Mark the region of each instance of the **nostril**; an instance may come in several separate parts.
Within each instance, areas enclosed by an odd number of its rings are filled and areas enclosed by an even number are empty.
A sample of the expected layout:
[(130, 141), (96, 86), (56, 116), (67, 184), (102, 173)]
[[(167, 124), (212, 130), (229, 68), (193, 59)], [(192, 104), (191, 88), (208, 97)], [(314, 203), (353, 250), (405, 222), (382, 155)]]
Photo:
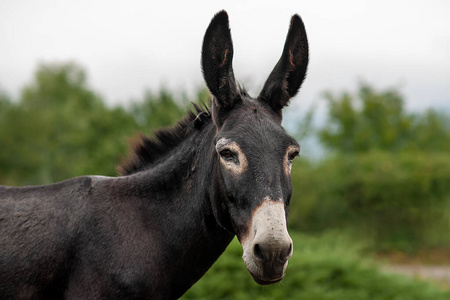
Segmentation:
[(280, 258), (281, 260), (285, 260), (289, 259), (292, 254), (293, 250), (293, 246), (291, 242), (289, 245), (289, 247), (284, 248), (280, 253)]
[(263, 260), (264, 258), (264, 256), (262, 252), (261, 248), (259, 244), (255, 244), (254, 247), (254, 254), (256, 258)]

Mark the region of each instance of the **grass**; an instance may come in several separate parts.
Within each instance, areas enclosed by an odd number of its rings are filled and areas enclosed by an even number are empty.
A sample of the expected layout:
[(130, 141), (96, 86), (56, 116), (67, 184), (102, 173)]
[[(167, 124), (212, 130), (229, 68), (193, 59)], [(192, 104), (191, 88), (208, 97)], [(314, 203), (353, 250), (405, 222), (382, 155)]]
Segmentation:
[(241, 258), (242, 252), (241, 246), (235, 239), (224, 253), (202, 279), (185, 294), (181, 299), (273, 299), (340, 300), (421, 300), (429, 299), (438, 300), (450, 299), (450, 292), (444, 290), (433, 284), (397, 275), (386, 274), (379, 271), (373, 261), (361, 254), (364, 245), (356, 243), (344, 235), (338, 232), (330, 232), (316, 237), (296, 233), (291, 235), (294, 241), (294, 253), (289, 263), (285, 278), (281, 282), (271, 286), (259, 286), (250, 277)]

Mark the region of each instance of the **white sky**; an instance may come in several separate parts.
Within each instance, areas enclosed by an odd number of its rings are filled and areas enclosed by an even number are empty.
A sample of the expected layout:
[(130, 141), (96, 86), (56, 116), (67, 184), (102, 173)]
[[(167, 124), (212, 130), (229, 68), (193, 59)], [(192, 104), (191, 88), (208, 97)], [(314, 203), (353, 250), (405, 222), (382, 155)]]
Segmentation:
[(310, 43), (310, 62), (308, 76), (299, 95), (293, 102), (292, 109), (305, 109), (321, 99), (320, 94), (325, 90), (341, 91), (345, 89), (356, 90), (358, 80), (365, 80), (379, 88), (399, 86), (406, 97), (408, 109), (419, 110), (429, 107), (450, 110), (450, 1), (383, 0), (359, 1), (182, 1), (143, 1), (79, 0), (73, 1), (51, 0), (0, 0), (0, 88), (16, 97), (20, 89), (30, 81), (38, 62), (76, 61), (87, 70), (89, 84), (111, 104), (124, 103), (132, 99), (141, 98), (147, 88), (157, 90), (162, 85), (180, 90), (192, 91), (195, 87), (204, 86), (200, 68), (200, 51), (204, 32), (214, 14), (223, 8), (228, 11), (234, 44), (234, 67), (236, 78), (250, 90), (250, 94), (256, 95), (281, 54), (291, 15), (298, 12), (304, 20)]

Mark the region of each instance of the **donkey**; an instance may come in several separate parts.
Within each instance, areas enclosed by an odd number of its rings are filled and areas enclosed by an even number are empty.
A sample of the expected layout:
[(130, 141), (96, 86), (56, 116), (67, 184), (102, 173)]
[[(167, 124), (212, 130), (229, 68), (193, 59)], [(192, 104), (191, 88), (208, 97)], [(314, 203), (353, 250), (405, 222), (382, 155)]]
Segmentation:
[(288, 208), (292, 190), (291, 175), (292, 160), (300, 153), (299, 145), (281, 126), (283, 108), (298, 91), (305, 77), (308, 61), (308, 42), (303, 22), (298, 15), (293, 15), (282, 55), (257, 98), (252, 98), (236, 83), (232, 68), (233, 48), (227, 13), (223, 10), (214, 16), (205, 34), (202, 49), (202, 68), (205, 81), (213, 97), (210, 109), (197, 106), (173, 128), (158, 130), (153, 138), (141, 137), (131, 154), (119, 167), (122, 177), (84, 176), (45, 186), (15, 187), (0, 187), (0, 299), (175, 299), (183, 295), (210, 267), (236, 235), (243, 247), (243, 259), (251, 276), (259, 285), (272, 284), (282, 279), (293, 250), (292, 241), (287, 231)]

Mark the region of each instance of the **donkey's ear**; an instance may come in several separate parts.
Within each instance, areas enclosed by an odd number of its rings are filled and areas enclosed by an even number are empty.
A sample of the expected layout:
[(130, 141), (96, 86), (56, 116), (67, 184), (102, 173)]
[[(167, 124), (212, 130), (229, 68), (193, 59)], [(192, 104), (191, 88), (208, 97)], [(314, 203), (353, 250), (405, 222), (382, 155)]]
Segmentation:
[(228, 109), (233, 106), (237, 95), (237, 88), (232, 68), (233, 48), (230, 29), (229, 28), (228, 15), (225, 11), (221, 11), (213, 17), (204, 37), (202, 49), (202, 65), (203, 75), (208, 88), (212, 94), (217, 100), (217, 105), (222, 109)]
[(261, 101), (269, 105), (275, 112), (281, 116), (281, 109), (288, 104), (290, 98), (296, 95), (305, 77), (308, 63), (308, 44), (307, 37), (304, 25), (300, 17), (296, 14), (291, 19), (289, 31), (287, 35), (283, 51), (281, 57), (268, 78), (258, 98)]

